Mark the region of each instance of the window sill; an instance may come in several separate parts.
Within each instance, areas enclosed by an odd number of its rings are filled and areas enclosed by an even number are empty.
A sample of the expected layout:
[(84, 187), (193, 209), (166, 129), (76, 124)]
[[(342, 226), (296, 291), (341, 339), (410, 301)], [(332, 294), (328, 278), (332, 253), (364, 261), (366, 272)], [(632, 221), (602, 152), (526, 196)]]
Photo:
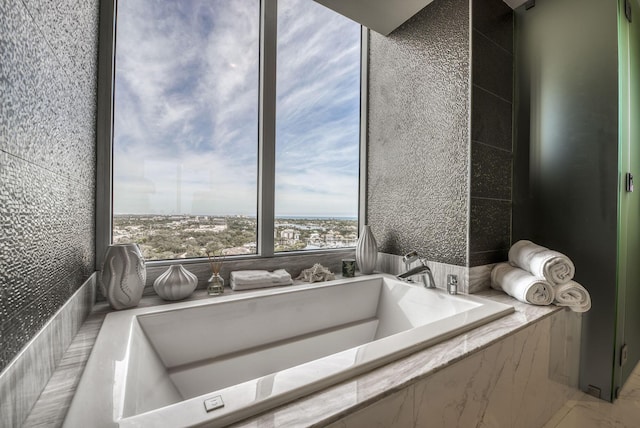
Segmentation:
[[(242, 255), (230, 257), (224, 260), (221, 274), (227, 285), (230, 272), (237, 270), (265, 270), (286, 269), (294, 278), (298, 276), (302, 270), (311, 267), (316, 263), (320, 263), (335, 273), (341, 273), (341, 259), (355, 257), (355, 247), (345, 248), (297, 251), (276, 253), (271, 258), (258, 255)], [(153, 281), (165, 271), (169, 265), (183, 264), (186, 269), (198, 276), (198, 288), (206, 288), (206, 282), (211, 275), (210, 265), (206, 258), (194, 258), (192, 259), (176, 259), (152, 261), (147, 261), (147, 279), (144, 295), (154, 293), (152, 287)]]

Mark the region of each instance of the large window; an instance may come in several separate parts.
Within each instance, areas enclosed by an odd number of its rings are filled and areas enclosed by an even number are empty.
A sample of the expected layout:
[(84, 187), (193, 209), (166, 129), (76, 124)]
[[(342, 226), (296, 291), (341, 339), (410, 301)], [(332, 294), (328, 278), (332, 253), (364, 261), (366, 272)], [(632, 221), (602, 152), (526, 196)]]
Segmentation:
[[(278, 0), (276, 22), (266, 23), (260, 0), (119, 0), (117, 4), (113, 114), (113, 213), (112, 242), (139, 242), (146, 259), (201, 258), (209, 251), (232, 255), (353, 246), (357, 236), (360, 121), (361, 26), (310, 0)], [(263, 38), (276, 38), (275, 50), (262, 49)], [(274, 248), (259, 245), (266, 236)], [(274, 130), (273, 135), (260, 135), (265, 128)], [(260, 66), (264, 64), (275, 63), (274, 71)], [(261, 109), (271, 110), (275, 106), (274, 114), (261, 114)], [(263, 191), (264, 183), (271, 183), (271, 192)], [(275, 9), (275, 0), (266, 0), (268, 6)], [(272, 201), (263, 201), (265, 195), (274, 195)], [(274, 220), (265, 225), (260, 216)], [(276, 72), (272, 82), (264, 76)], [(276, 139), (272, 145), (260, 140)], [(273, 122), (260, 127), (260, 120)]]

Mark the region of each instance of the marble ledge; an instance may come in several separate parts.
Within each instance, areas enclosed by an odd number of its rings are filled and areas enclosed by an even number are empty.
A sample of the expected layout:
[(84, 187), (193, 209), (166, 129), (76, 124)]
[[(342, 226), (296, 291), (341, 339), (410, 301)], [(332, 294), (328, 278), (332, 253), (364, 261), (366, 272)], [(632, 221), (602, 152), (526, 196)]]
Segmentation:
[[(449, 264), (432, 261), (426, 261), (427, 266), (431, 269), (437, 288), (447, 289), (447, 279), (450, 274), (456, 275), (458, 279), (458, 292), (464, 294), (475, 294), (490, 288), (490, 276), (492, 268), (496, 264), (491, 264), (474, 267), (468, 267)], [(402, 256), (379, 252), (375, 271), (396, 275), (404, 272), (406, 268), (402, 260)], [(412, 267), (417, 266), (419, 262), (415, 262), (409, 266)]]
[[(484, 297), (514, 306), (515, 312), (502, 318), (355, 378), (275, 409), (254, 418), (237, 423), (236, 428), (291, 426), (323, 426), (361, 409), (459, 361), (559, 311), (568, 310), (553, 306), (543, 307), (524, 304), (500, 292), (489, 290), (478, 294)], [(26, 426), (35, 426), (47, 421), (57, 421), (53, 425), (58, 426), (64, 418), (104, 317), (110, 311), (105, 302), (97, 304), (92, 314), (72, 343), (59, 368), (53, 376), (27, 420)], [(163, 301), (157, 296), (144, 296), (139, 307), (170, 303)], [(209, 297), (204, 290), (197, 290), (190, 299), (204, 299)], [(225, 293), (235, 293), (226, 288)]]
[(23, 426), (24, 422), (43, 390), (49, 384), (48, 380), (57, 370), (59, 363), (66, 354), (69, 346), (74, 340), (93, 307), (96, 291), (96, 276), (94, 273), (69, 299), (52, 317), (0, 374), (0, 427), (8, 426)]

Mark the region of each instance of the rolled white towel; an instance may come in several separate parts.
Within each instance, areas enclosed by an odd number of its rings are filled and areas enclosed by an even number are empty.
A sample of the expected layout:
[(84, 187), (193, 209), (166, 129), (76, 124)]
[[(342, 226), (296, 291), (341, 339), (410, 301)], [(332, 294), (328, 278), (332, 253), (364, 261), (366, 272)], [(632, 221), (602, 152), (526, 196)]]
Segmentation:
[(564, 306), (568, 307), (575, 312), (587, 312), (591, 307), (591, 300), (590, 295), (584, 287), (578, 283), (572, 280), (564, 284), (554, 286), (555, 292), (555, 298), (554, 303), (558, 306)]
[(520, 240), (513, 245), (509, 251), (509, 262), (513, 265), (523, 269), (538, 277), (543, 277), (549, 282), (553, 284), (563, 284), (573, 279), (575, 272), (575, 267), (572, 261), (565, 255), (557, 251), (554, 251), (527, 240)]
[(548, 305), (552, 303), (554, 299), (554, 288), (543, 278), (539, 278), (524, 270), (510, 265), (509, 263), (500, 263), (495, 266), (491, 273), (491, 285), (493, 289), (501, 290), (522, 302), (538, 305)]
[(286, 285), (289, 285), (293, 283), (291, 276), (284, 268), (271, 272), (264, 270), (255, 270), (235, 271), (230, 273), (230, 284), (232, 289), (237, 290), (242, 290), (267, 287)]

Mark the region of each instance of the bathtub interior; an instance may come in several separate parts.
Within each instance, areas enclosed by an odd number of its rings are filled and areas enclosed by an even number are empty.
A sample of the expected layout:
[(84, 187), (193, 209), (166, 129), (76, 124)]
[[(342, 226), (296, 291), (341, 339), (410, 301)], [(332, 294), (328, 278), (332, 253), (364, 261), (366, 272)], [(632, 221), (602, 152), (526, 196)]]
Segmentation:
[[(427, 290), (418, 285), (408, 285), (384, 273), (317, 284), (292, 286), (220, 296), (214, 299), (197, 299), (160, 306), (119, 311), (107, 315), (96, 341), (65, 420), (64, 426), (112, 426), (129, 427), (152, 426), (225, 426), (292, 401), (359, 375), (513, 312), (514, 307), (472, 296), (451, 296), (441, 290)], [(224, 404), (214, 409), (208, 408), (210, 403)]]
[(334, 354), (468, 311), (482, 304), (433, 290), (426, 290), (381, 277), (343, 284), (336, 284), (244, 299), (227, 301), (209, 305), (138, 315), (132, 325), (127, 370), (136, 376), (126, 376), (123, 416), (128, 417), (255, 379)]

